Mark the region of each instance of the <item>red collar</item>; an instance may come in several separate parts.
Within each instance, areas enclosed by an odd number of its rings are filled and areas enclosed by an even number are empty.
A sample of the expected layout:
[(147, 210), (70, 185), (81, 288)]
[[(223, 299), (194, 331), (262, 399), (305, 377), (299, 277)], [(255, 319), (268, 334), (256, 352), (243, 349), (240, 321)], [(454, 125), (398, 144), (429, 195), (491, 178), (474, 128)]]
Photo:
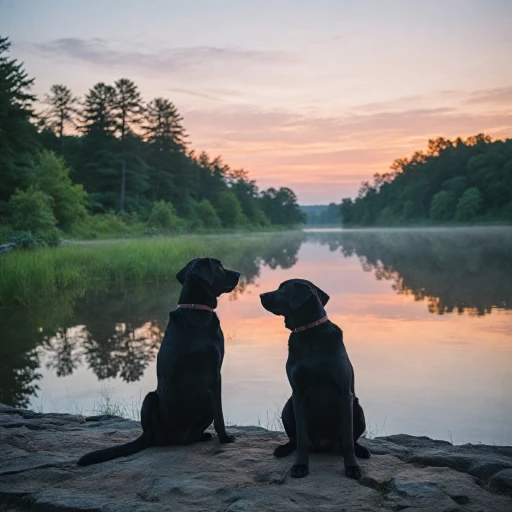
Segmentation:
[(181, 308), (197, 309), (204, 310), (212, 312), (216, 311), (214, 309), (206, 305), (198, 304), (178, 304), (178, 307)]
[(293, 332), (299, 332), (307, 330), (319, 325), (320, 325), (328, 321), (328, 317), (326, 314), (325, 316), (318, 320), (308, 324), (298, 327), (293, 330)]

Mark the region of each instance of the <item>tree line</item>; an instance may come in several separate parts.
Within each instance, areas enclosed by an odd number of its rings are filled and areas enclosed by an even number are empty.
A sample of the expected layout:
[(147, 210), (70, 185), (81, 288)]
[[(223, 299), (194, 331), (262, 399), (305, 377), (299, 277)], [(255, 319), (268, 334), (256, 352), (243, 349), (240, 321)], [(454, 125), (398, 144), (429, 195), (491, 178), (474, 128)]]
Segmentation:
[(416, 224), (438, 224), (486, 222), (512, 222), (512, 139), (493, 141), (488, 135), (480, 134), (463, 140), (459, 138), (452, 140), (441, 138), (429, 140), (427, 150), (415, 152), (411, 158), (398, 159), (392, 164), (390, 172), (374, 175), (372, 184), (368, 181), (363, 182), (356, 199), (344, 198), (340, 206), (343, 224), (349, 226), (382, 226)]
[(145, 103), (136, 84), (131, 79), (121, 78), (113, 84), (97, 83), (80, 99), (65, 85), (55, 84), (42, 99), (43, 110), (35, 112), (36, 96), (30, 92), (34, 82), (19, 62), (8, 55), (10, 46), (8, 38), (0, 38), (0, 234), (23, 231), (56, 239), (63, 232), (85, 236), (133, 226), (180, 231), (186, 230), (232, 228), (263, 228), (273, 225), (292, 226), (306, 221), (293, 191), (286, 187), (261, 190), (244, 169), (233, 169), (219, 157), (193, 151), (179, 111), (171, 101), (160, 97)]

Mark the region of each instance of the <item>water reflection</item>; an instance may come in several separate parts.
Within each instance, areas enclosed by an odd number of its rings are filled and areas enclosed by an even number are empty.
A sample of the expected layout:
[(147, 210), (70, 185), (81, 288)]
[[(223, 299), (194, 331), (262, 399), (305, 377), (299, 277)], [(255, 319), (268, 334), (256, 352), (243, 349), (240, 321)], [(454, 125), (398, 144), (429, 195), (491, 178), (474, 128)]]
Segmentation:
[[(61, 294), (48, 304), (2, 312), (2, 331), (7, 334), (0, 341), (0, 402), (19, 407), (28, 407), (31, 396), (39, 391), (41, 360), (46, 360), (45, 367), (59, 377), (69, 376), (82, 367), (90, 369), (98, 381), (117, 378), (127, 383), (140, 380), (149, 364), (155, 359), (168, 319), (168, 312), (177, 302), (180, 289), (179, 284), (174, 280), (163, 285), (142, 285), (120, 289), (102, 289), (88, 290), (82, 296), (73, 291)], [(226, 265), (238, 269), (242, 274), (239, 286), (228, 298), (235, 301), (259, 276), (261, 267), (266, 266), (272, 269), (292, 267), (297, 261), (297, 254), (306, 234), (299, 232), (274, 235), (245, 237), (230, 237), (226, 239), (227, 253), (223, 260)]]
[[(250, 403), (268, 399), (270, 410), (275, 397), (287, 392), (284, 362), (286, 355), (286, 333), (279, 323), (261, 312), (257, 294), (260, 289), (272, 289), (282, 279), (304, 274), (313, 280), (325, 279), (318, 283), (332, 295), (330, 315), (360, 344), (351, 348), (358, 365), (358, 375), (370, 394), (404, 388), (391, 359), (386, 370), (386, 387), (371, 378), (379, 372), (383, 378), (382, 361), (385, 355), (406, 346), (411, 358), (415, 347), (421, 357), (415, 364), (432, 353), (431, 368), (442, 363), (434, 354), (443, 352), (447, 367), (438, 369), (453, 378), (450, 365), (453, 343), (464, 343), (450, 338), (454, 332), (475, 333), (470, 349), (476, 351), (476, 343), (485, 339), (482, 329), (501, 329), (503, 336), (496, 338), (495, 348), (503, 351), (501, 358), (505, 362), (510, 349), (501, 342), (507, 336), (502, 318), (499, 324), (467, 324), (480, 321), (467, 315), (448, 329), (430, 327), (432, 336), (410, 340), (413, 313), (408, 306), (417, 301), (426, 301), (418, 306), (433, 320), (457, 311), (485, 317), (496, 310), (510, 310), (512, 300), (512, 229), (485, 229), (468, 230), (376, 231), (330, 231), (226, 238), (225, 254), (218, 255), (226, 264), (243, 272), (240, 285), (221, 306), (225, 333), (238, 330), (227, 352), (226, 385), (228, 403)], [(0, 402), (22, 407), (31, 405), (35, 397), (40, 397), (46, 382), (49, 387), (80, 383), (79, 401), (97, 381), (117, 381), (126, 386), (137, 382), (146, 392), (154, 386), (154, 361), (168, 318), (168, 311), (177, 303), (179, 284), (173, 280), (167, 284), (119, 288), (104, 287), (80, 293), (72, 290), (58, 295), (49, 303), (25, 309), (1, 311), (3, 336), (0, 340)], [(386, 292), (368, 285), (369, 273), (372, 281), (390, 281)], [(252, 384), (245, 379), (250, 371), (255, 372)], [(399, 398), (403, 403), (414, 398), (404, 394)], [(380, 313), (371, 317), (366, 316), (371, 308)], [(461, 378), (458, 392), (468, 386)], [(453, 361), (459, 349), (453, 348)], [(424, 318), (417, 325), (426, 326)]]
[(365, 272), (372, 272), (378, 280), (389, 280), (393, 282), (392, 287), (398, 294), (412, 295), (416, 301), (427, 300), (429, 312), (440, 314), (465, 311), (476, 316), (491, 313), (492, 308), (508, 309), (512, 308), (512, 230), (507, 228), (475, 228), (471, 229), (451, 229), (372, 231), (354, 231), (310, 233), (310, 238), (328, 246), (330, 251), (340, 251), (346, 257), (356, 254)]

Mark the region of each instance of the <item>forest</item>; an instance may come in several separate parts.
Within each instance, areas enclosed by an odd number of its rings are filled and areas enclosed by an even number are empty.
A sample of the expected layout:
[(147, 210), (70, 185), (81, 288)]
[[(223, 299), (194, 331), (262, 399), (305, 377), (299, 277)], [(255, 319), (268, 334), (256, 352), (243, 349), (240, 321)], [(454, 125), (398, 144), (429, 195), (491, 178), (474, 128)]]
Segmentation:
[(244, 169), (233, 169), (218, 156), (212, 157), (204, 152), (196, 153), (191, 147), (184, 121), (177, 108), (169, 99), (159, 97), (145, 102), (137, 85), (131, 79), (121, 78), (113, 84), (99, 83), (92, 86), (83, 98), (76, 97), (66, 85), (55, 84), (42, 99), (31, 93), (34, 82), (21, 62), (9, 56), (10, 40), (0, 36), (0, 242), (17, 237), (52, 244), (63, 238), (106, 238), (120, 235), (249, 229), (258, 230), (301, 224), (306, 220), (293, 191), (286, 187), (261, 190)]
[(430, 140), (426, 151), (417, 151), (409, 158), (398, 159), (392, 164), (390, 172), (374, 175), (372, 184), (368, 181), (363, 182), (356, 199), (344, 198), (341, 204), (342, 224), (348, 227), (353, 226), (436, 225), (449, 225), (483, 223), (512, 223), (512, 139), (494, 141), (487, 135), (479, 134), (463, 140), (459, 138), (452, 140), (441, 138)]

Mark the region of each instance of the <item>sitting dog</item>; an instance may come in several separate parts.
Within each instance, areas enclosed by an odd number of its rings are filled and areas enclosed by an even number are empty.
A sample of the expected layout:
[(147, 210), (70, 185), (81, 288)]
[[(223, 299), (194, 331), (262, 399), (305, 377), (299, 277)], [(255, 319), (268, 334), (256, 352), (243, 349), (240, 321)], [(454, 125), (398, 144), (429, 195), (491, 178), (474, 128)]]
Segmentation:
[(142, 435), (137, 439), (122, 445), (95, 451), (85, 455), (78, 461), (79, 465), (93, 464), (136, 453), (148, 447), (189, 443), (211, 440), (212, 434), (204, 432), (212, 422), (221, 444), (234, 442), (234, 437), (226, 432), (221, 401), (221, 370), (224, 354), (224, 339), (219, 320), (214, 310), (217, 305), (217, 297), (224, 293), (229, 293), (237, 286), (240, 274), (235, 271), (224, 269), (220, 261), (212, 258), (197, 258), (189, 262), (176, 276), (182, 286), (178, 308), (169, 314), (169, 321), (157, 357), (157, 390), (147, 394), (143, 402), (141, 414)]
[(285, 405), (282, 412), (282, 421), (290, 442), (275, 448), (274, 455), (281, 458), (297, 450), (297, 458), (290, 475), (296, 478), (307, 476), (308, 472), (308, 452), (335, 452), (344, 454), (345, 475), (356, 480), (362, 476), (355, 457), (370, 458), (370, 451), (356, 442), (366, 429), (363, 411), (354, 393), (354, 372), (345, 348), (341, 329), (328, 320), (324, 307), (329, 299), (328, 295), (309, 281), (298, 279), (292, 279), (281, 283), (277, 291), (260, 294), (262, 306), (271, 313), (284, 316), (286, 327), (292, 331), (289, 340), (289, 354), (285, 369), (292, 389), (292, 396)]

